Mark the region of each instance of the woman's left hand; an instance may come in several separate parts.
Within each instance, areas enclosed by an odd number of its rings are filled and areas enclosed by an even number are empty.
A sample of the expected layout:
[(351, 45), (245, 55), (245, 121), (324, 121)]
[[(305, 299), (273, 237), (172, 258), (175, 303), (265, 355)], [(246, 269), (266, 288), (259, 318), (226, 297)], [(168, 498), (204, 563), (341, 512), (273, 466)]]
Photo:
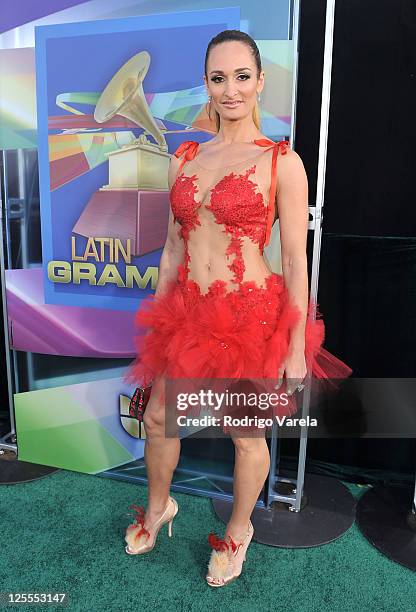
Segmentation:
[(305, 354), (303, 350), (289, 350), (288, 354), (281, 367), (278, 373), (278, 383), (275, 387), (275, 389), (279, 389), (283, 381), (283, 376), (285, 376), (287, 383), (287, 391), (288, 395), (292, 395), (297, 388), (303, 381), (307, 373)]

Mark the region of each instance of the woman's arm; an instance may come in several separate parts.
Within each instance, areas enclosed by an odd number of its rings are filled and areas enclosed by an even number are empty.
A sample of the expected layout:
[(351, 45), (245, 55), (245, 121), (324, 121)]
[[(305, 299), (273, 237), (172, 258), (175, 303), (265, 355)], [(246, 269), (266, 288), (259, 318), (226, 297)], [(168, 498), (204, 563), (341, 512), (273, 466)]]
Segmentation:
[(308, 302), (308, 286), (307, 257), (306, 250), (309, 213), (308, 208), (308, 185), (306, 173), (301, 159), (295, 151), (288, 149), (287, 154), (278, 157), (278, 178), (277, 205), (279, 213), (280, 225), (280, 234), (283, 276), (291, 299), (301, 312), (301, 317), (291, 331), (290, 346), (290, 352), (304, 352), (305, 344), (305, 330)]
[[(183, 262), (184, 256), (184, 244), (179, 234), (180, 224), (175, 222), (171, 207), (169, 208), (169, 218), (167, 236), (160, 260), (158, 280), (155, 292), (155, 297), (164, 292), (170, 282), (176, 279), (179, 265)], [(181, 160), (172, 155), (170, 161), (168, 179), (169, 189), (171, 189), (176, 177), (180, 161)]]

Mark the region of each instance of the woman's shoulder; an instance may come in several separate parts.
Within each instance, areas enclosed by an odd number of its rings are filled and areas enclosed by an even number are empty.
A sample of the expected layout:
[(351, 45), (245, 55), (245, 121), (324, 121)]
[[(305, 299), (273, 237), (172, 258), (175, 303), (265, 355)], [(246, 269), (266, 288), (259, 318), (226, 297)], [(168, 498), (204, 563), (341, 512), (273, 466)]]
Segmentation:
[(177, 147), (173, 154), (176, 158), (180, 158), (185, 152), (190, 152), (194, 153), (200, 144), (196, 141), (190, 140), (185, 140)]
[(292, 151), (290, 142), (288, 140), (284, 139), (276, 140), (266, 139), (266, 140), (263, 144), (268, 147), (267, 142), (268, 141), (273, 148), (279, 150), (277, 151), (285, 156), (288, 152)]
[(302, 160), (300, 156), (292, 147), (290, 141), (286, 140), (287, 139), (274, 140), (265, 137), (264, 139), (259, 139), (256, 143), (265, 147), (267, 150), (272, 151), (272, 156), (273, 158), (273, 153), (278, 154), (282, 159), (281, 163), (283, 163), (290, 166), (303, 165)]

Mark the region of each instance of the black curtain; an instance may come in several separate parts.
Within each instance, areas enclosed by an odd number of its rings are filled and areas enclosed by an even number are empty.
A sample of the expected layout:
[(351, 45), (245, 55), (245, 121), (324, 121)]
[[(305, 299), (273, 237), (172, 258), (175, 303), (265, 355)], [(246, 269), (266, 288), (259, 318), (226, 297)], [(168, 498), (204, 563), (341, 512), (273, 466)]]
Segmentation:
[[(415, 377), (416, 315), (416, 209), (414, 194), (415, 143), (416, 33), (416, 4), (411, 0), (336, 0), (330, 111), (318, 301), (325, 318), (327, 334), (325, 346), (349, 364), (357, 377)], [(414, 439), (349, 439), (310, 439), (308, 443), (308, 469), (359, 481), (404, 481), (414, 479), (415, 459)], [(301, 5), (298, 88), (295, 148), (303, 160), (308, 175), (311, 205), (316, 202), (316, 189), (326, 2), (320, 0), (304, 0)], [(298, 447), (295, 440), (284, 440), (283, 446), (288, 465), (292, 463)]]

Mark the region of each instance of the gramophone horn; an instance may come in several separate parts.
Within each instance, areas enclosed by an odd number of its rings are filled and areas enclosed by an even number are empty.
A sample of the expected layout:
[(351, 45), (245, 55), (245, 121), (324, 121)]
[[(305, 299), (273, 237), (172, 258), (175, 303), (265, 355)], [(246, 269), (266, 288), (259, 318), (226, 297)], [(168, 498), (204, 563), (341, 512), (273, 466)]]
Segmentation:
[(95, 108), (94, 117), (98, 123), (104, 123), (117, 114), (124, 116), (143, 128), (152, 135), (162, 150), (167, 150), (167, 145), (164, 137), (153, 117), (146, 100), (142, 85), (150, 64), (150, 55), (146, 50), (135, 55), (122, 66), (112, 78), (106, 86), (99, 99)]

